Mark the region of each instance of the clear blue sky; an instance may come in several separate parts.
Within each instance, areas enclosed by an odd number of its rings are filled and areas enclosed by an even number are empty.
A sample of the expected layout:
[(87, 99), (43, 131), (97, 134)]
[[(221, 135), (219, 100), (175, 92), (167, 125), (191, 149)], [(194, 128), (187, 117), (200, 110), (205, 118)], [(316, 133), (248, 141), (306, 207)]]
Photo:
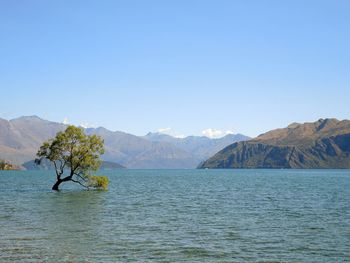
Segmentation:
[(253, 136), (273, 128), (283, 127), (292, 122), (313, 121), (322, 117), (350, 118), (350, 1), (331, 0), (285, 1), (214, 0), (124, 1), (65, 1), (5, 0), (0, 2), (0, 86), (1, 96), (0, 117), (8, 119), (24, 115), (37, 115), (47, 119), (61, 122), (66, 118), (73, 124), (88, 124), (142, 135), (150, 131), (170, 127), (177, 134), (199, 134), (209, 128), (225, 131), (230, 130)]

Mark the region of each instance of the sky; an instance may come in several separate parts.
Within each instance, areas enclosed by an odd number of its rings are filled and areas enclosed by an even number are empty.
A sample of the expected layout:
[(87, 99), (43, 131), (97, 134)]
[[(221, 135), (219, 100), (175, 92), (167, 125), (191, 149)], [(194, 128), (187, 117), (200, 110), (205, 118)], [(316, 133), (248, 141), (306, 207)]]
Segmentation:
[(275, 128), (284, 127), (293, 122), (307, 122), (329, 117), (350, 120), (350, 1), (332, 0), (285, 1), (259, 0), (189, 0), (147, 1), (123, 0), (103, 1), (54, 0), (50, 1), (2, 0), (0, 4), (0, 89), (1, 95), (0, 118), (10, 119), (25, 115), (36, 115), (49, 120), (93, 127), (102, 126), (112, 130), (119, 130), (142, 136), (150, 131), (162, 131), (179, 137), (187, 135), (203, 135), (218, 137), (231, 132), (254, 136)]

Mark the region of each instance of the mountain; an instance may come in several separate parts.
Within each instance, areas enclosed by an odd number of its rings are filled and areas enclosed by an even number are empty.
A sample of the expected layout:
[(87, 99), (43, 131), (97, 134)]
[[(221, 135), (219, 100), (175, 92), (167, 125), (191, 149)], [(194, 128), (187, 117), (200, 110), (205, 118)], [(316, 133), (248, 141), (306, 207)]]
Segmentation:
[[(42, 161), (40, 165), (35, 164), (34, 160), (29, 161), (21, 165), (26, 170), (54, 170), (54, 166), (51, 162), (46, 159)], [(102, 161), (100, 169), (103, 170), (109, 170), (124, 169), (125, 167), (117, 163), (105, 161)]]
[(5, 159), (15, 164), (20, 165), (25, 162), (34, 159), (36, 153), (42, 142), (55, 135), (59, 131), (64, 130), (66, 126), (63, 124), (47, 121), (35, 116), (29, 116), (25, 117), (22, 117), (8, 121), (0, 118), (0, 158)]
[(118, 131), (113, 132), (101, 127), (99, 128), (90, 128), (86, 130), (87, 134), (96, 134), (104, 138), (106, 152), (103, 159), (107, 161), (115, 161), (129, 168), (142, 168), (146, 169), (151, 168), (162, 169), (193, 168), (199, 163), (199, 159), (185, 151), (182, 150), (169, 143), (163, 142), (153, 142), (141, 137)]
[(103, 170), (111, 170), (124, 169), (127, 168), (117, 163), (113, 162), (106, 161), (102, 161), (100, 169)]
[[(129, 168), (193, 168), (197, 166), (200, 161), (197, 157), (169, 143), (164, 142), (153, 142), (144, 138), (121, 132), (113, 132), (101, 127), (94, 129), (86, 129), (87, 134), (98, 134), (104, 138), (106, 151), (101, 160), (118, 163)], [(21, 165), (34, 159), (36, 153), (43, 141), (55, 136), (57, 132), (65, 129), (67, 126), (61, 123), (47, 121), (35, 116), (30, 116), (26, 117), (22, 117), (8, 121), (0, 118), (0, 158), (7, 160), (14, 164)]]
[(273, 130), (248, 141), (235, 143), (228, 146), (203, 163), (199, 168), (350, 168), (350, 120), (344, 120), (340, 121), (336, 119), (321, 119), (312, 123), (293, 123), (286, 128)]
[(179, 148), (197, 157), (201, 160), (205, 160), (216, 153), (220, 150), (229, 145), (235, 142), (244, 141), (248, 140), (251, 138), (241, 134), (229, 134), (221, 138), (215, 139), (211, 139), (207, 137), (203, 136), (190, 136), (183, 138), (178, 138), (168, 135), (160, 133), (149, 133), (143, 137), (151, 141), (160, 142), (165, 142), (170, 143)]

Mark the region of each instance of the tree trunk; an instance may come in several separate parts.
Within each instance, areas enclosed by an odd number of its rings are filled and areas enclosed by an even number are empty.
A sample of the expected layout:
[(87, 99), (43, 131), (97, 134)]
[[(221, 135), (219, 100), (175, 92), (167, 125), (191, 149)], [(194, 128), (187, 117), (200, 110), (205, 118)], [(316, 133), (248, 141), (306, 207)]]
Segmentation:
[(59, 191), (59, 187), (58, 189), (59, 185), (62, 183), (62, 180), (57, 180), (55, 184), (53, 185), (52, 190), (57, 191)]

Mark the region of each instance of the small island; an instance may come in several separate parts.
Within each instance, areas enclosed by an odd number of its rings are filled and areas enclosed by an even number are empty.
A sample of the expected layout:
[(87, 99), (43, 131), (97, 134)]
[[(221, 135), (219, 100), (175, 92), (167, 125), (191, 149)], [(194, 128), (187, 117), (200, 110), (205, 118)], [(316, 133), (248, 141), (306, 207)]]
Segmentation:
[(0, 170), (20, 170), (20, 168), (19, 167), (8, 162), (4, 160), (0, 160)]

